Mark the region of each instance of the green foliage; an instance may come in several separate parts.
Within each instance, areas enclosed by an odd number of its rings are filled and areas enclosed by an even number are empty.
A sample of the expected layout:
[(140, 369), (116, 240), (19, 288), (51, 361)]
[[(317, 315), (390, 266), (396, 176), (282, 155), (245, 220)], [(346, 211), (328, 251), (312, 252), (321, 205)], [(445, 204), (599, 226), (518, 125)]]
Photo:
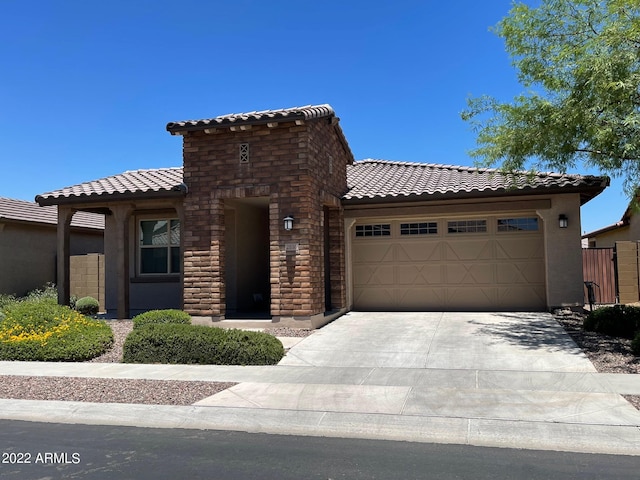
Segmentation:
[(638, 52), (640, 47), (640, 3), (636, 0), (609, 0), (605, 2), (590, 0), (544, 0), (535, 8), (517, 2), (507, 16), (493, 29), (504, 40), (521, 82), (529, 91), (504, 104), (489, 96), (468, 99), (468, 109), (462, 113), (462, 118), (472, 123), (477, 134), (477, 147), (471, 154), (480, 159), (485, 166), (500, 165), (507, 171), (533, 169), (565, 171), (580, 161), (613, 176), (624, 176), (626, 189), (630, 194), (638, 184), (640, 173), (640, 65)]
[(0, 314), (3, 309), (12, 304), (17, 302), (18, 301), (16, 297), (14, 295), (10, 294), (0, 294)]
[(4, 309), (4, 318), (0, 320), (0, 360), (51, 361), (84, 361), (95, 357), (105, 352), (113, 342), (113, 335), (110, 327), (104, 322), (90, 319), (66, 306), (60, 306), (44, 298), (39, 301), (32, 300), (15, 303)]
[(83, 297), (79, 299), (75, 302), (75, 310), (76, 310), (84, 315), (94, 315), (98, 313), (99, 309), (99, 301), (92, 297), (88, 296), (87, 297)]
[(612, 336), (627, 338), (632, 339), (637, 332), (640, 332), (640, 308), (622, 305), (615, 305), (610, 307), (605, 307), (599, 308), (590, 313), (585, 319), (583, 325), (585, 330), (601, 333)]
[(35, 289), (31, 291), (24, 297), (20, 299), (21, 301), (32, 302), (44, 302), (57, 303), (58, 299), (58, 295), (56, 286), (52, 283), (47, 283), (40, 289)]
[(169, 323), (176, 324), (191, 324), (191, 318), (189, 314), (180, 310), (172, 309), (166, 309), (164, 310), (151, 310), (138, 315), (133, 318), (133, 328), (136, 329), (149, 324)]
[(159, 324), (149, 324), (135, 329), (128, 335), (124, 345), (123, 362), (128, 363), (212, 364), (223, 365), (267, 365), (276, 364), (285, 353), (282, 344), (276, 337), (260, 332), (253, 332), (195, 325), (161, 323)]
[(631, 345), (632, 353), (637, 356), (640, 356), (640, 330), (636, 335), (634, 339), (632, 340)]

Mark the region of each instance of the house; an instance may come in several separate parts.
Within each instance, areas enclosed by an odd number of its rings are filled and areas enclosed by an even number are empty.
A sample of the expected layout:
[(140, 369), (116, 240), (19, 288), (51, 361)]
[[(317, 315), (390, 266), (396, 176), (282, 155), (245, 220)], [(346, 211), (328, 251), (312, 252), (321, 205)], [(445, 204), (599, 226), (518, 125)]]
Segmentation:
[[(0, 294), (12, 294), (20, 296), (47, 283), (56, 281), (57, 229), (57, 210), (55, 206), (40, 207), (37, 203), (0, 197)], [(103, 253), (104, 216), (78, 211), (69, 227), (70, 247), (68, 251), (70, 255), (83, 255), (89, 253)]]
[(550, 174), (505, 174), (496, 170), (378, 160), (355, 161), (335, 113), (328, 104), (221, 116), (209, 119), (168, 123), (166, 129), (183, 140), (183, 167), (128, 172), (38, 195), (36, 201), (42, 206), (57, 206), (59, 214), (59, 292), (61, 301), (68, 299), (68, 239), (73, 212), (88, 211), (105, 214), (105, 253), (107, 260), (107, 309), (117, 312), (119, 319), (150, 308), (182, 308), (192, 315), (217, 320), (233, 318), (268, 318), (285, 325), (318, 326), (351, 309), (368, 310), (545, 310), (558, 306), (581, 307), (583, 300), (580, 243), (580, 206), (598, 195), (608, 184), (608, 177)]
[(640, 241), (640, 219), (635, 214), (637, 213), (633, 202), (630, 202), (621, 219), (616, 223), (582, 235), (583, 243), (583, 247), (590, 248), (614, 247), (616, 242), (627, 241)]

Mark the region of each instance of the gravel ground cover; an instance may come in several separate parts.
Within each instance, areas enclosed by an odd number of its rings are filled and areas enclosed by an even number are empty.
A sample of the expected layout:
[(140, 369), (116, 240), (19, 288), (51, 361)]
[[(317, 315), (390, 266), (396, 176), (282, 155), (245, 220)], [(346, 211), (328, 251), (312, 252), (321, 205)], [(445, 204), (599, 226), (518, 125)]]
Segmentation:
[[(233, 386), (236, 383), (191, 381), (173, 381), (125, 379), (24, 376), (0, 376), (0, 398), (43, 400), (83, 401), (105, 403), (119, 403), (173, 405), (189, 405)], [(108, 320), (114, 334), (114, 345), (102, 355), (91, 360), (87, 363), (120, 363), (122, 358), (124, 341), (133, 328), (132, 320)], [(264, 329), (264, 332), (277, 336), (305, 337), (311, 334), (313, 330), (285, 328)]]
[[(609, 373), (640, 374), (640, 357), (636, 357), (631, 350), (631, 340), (608, 336), (593, 332), (584, 331), (582, 327), (584, 315), (565, 311), (556, 313), (555, 318), (583, 351), (595, 367), (598, 372)], [(631, 396), (626, 395), (623, 397), (640, 411), (640, 396)]]
[[(94, 402), (181, 405), (188, 405), (231, 387), (234, 383), (142, 380), (124, 379), (104, 379), (65, 377), (0, 376), (0, 398), (82, 401)], [(599, 372), (640, 374), (640, 359), (632, 354), (629, 340), (610, 337), (582, 330), (583, 315), (568, 312), (556, 312), (555, 318), (584, 352)], [(94, 363), (116, 363), (121, 361), (123, 344), (127, 335), (132, 329), (132, 322), (128, 320), (110, 320), (109, 323), (114, 333), (114, 346), (104, 354), (90, 361)], [(304, 337), (311, 334), (314, 330), (283, 328), (267, 328), (263, 331), (276, 336)], [(640, 396), (624, 396), (632, 404), (640, 410)]]

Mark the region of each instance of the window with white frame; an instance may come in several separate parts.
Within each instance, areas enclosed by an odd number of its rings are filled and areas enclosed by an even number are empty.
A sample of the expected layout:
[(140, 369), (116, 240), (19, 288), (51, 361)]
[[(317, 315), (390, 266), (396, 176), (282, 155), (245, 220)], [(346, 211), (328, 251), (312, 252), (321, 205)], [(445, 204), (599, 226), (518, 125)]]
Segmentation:
[(538, 217), (521, 217), (519, 218), (505, 218), (497, 220), (497, 232), (511, 232), (534, 231), (539, 231), (538, 221)]
[(402, 236), (409, 235), (435, 235), (438, 233), (437, 222), (418, 222), (414, 223), (400, 223), (400, 233)]
[(142, 275), (161, 274), (179, 274), (181, 262), (180, 255), (180, 223), (178, 219), (168, 219), (139, 220), (139, 272)]
[(487, 224), (486, 220), (460, 220), (456, 221), (449, 221), (447, 224), (447, 230), (449, 234), (464, 233), (482, 233), (487, 232)]
[(391, 224), (366, 224), (364, 225), (356, 225), (355, 230), (355, 237), (368, 237), (391, 236)]

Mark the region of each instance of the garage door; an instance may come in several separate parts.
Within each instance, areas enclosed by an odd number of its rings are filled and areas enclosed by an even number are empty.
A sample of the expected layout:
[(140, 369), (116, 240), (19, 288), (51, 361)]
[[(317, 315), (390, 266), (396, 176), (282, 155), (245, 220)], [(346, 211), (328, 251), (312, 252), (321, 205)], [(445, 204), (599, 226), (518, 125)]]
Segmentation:
[(534, 215), (528, 216), (493, 216), (470, 218), (424, 219), (357, 222), (353, 230), (352, 246), (354, 308), (361, 310), (486, 310), (542, 310), (546, 309), (543, 228), (542, 221)]

